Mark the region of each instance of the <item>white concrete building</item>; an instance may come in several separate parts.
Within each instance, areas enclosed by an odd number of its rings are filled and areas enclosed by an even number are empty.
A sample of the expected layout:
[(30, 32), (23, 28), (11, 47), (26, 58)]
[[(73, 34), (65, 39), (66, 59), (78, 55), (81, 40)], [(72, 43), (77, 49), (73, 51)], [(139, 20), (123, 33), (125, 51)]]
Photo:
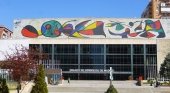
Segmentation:
[(44, 65), (45, 69), (62, 69), (64, 79), (67, 79), (69, 76), (71, 79), (88, 80), (104, 80), (109, 79), (109, 72), (107, 71), (111, 66), (114, 70), (114, 76), (113, 74), (115, 80), (126, 80), (129, 76), (133, 76), (135, 80), (140, 76), (145, 79), (153, 77), (156, 77), (159, 71), (160, 65), (163, 62), (164, 58), (170, 50), (169, 44), (170, 44), (170, 19), (127, 19), (105, 18), (60, 18), (56, 19), (32, 19), (14, 20), (14, 39), (20, 39), (27, 40), (29, 44), (29, 47), (36, 48), (40, 49), (40, 52), (49, 54), (49, 60), (41, 60), (40, 63)]

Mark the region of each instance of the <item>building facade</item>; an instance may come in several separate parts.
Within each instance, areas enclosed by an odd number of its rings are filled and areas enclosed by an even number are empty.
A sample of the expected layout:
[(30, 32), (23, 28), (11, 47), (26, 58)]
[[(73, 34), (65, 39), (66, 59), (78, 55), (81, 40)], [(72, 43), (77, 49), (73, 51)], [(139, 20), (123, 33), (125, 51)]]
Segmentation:
[(7, 28), (3, 26), (0, 26), (0, 39), (7, 39), (12, 38), (12, 33), (14, 33)]
[(170, 20), (164, 19), (125, 19), (103, 18), (91, 18), (93, 19), (85, 18), (66, 18), (64, 19), (32, 19), (16, 20), (14, 24), (15, 25), (14, 34), (14, 38), (21, 38), (29, 40), (29, 47), (39, 49), (41, 53), (44, 53), (48, 55), (48, 58), (43, 60), (39, 60), (39, 63), (44, 65), (44, 69), (62, 69), (64, 79), (67, 79), (69, 77), (76, 80), (109, 80), (109, 68), (112, 67), (114, 71), (113, 72), (113, 76), (114, 80), (127, 80), (130, 75), (135, 79), (141, 76), (145, 79), (150, 78), (155, 78), (158, 74), (160, 65), (163, 61), (165, 56), (170, 50), (168, 46), (170, 43), (170, 31), (169, 26)]
[(141, 16), (143, 18), (166, 18), (164, 19), (170, 18), (170, 1), (168, 0), (151, 0), (144, 11)]
[(109, 73), (108, 71), (110, 67), (112, 67), (114, 71), (114, 75), (113, 75), (115, 80), (127, 80), (129, 76), (133, 76), (134, 78), (138, 78), (139, 76), (143, 76), (143, 78), (151, 77), (155, 77), (157, 74), (157, 49), (156, 44), (100, 44), (70, 44), (66, 43), (68, 44), (30, 44), (30, 47), (33, 47), (40, 48), (42, 53), (44, 53), (48, 54), (49, 58), (44, 60), (40, 61), (40, 64), (44, 64), (45, 69), (62, 69), (64, 79), (69, 77), (76, 80), (78, 79), (83, 80), (108, 80), (109, 78)]

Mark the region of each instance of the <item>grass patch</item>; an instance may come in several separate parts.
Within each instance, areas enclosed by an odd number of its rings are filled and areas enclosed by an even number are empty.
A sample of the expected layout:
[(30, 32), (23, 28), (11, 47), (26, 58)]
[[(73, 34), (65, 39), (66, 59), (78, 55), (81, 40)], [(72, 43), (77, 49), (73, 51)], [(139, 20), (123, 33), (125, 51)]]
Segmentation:
[(18, 83), (13, 81), (8, 81), (7, 83), (9, 90), (16, 90)]

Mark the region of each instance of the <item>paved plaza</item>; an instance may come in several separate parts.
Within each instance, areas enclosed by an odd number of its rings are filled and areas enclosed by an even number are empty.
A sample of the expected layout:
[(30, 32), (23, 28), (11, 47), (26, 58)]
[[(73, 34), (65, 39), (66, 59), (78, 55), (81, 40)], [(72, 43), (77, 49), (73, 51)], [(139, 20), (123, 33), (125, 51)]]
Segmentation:
[[(108, 81), (98, 81), (84, 80), (86, 81), (80, 80), (76, 81), (72, 80), (71, 81), (69, 85), (67, 81), (62, 82), (64, 83), (60, 85), (48, 85), (49, 93), (104, 93), (107, 89), (109, 86), (110, 82)], [(135, 85), (136, 81), (113, 81), (114, 88), (115, 87), (118, 91), (118, 93), (170, 93), (170, 88), (168, 87), (161, 87), (155, 88), (152, 86), (147, 85), (137, 86)]]
[[(84, 80), (71, 80), (70, 85), (67, 81), (67, 80), (62, 83), (64, 84), (56, 85), (48, 85), (48, 87), (49, 93), (104, 93), (107, 89), (109, 86), (110, 82), (108, 81), (102, 81), (86, 80), (82, 81)], [(114, 88), (115, 87), (118, 91), (118, 93), (170, 93), (170, 87), (161, 87), (155, 88), (152, 86), (146, 85), (146, 84), (141, 86), (137, 86), (135, 85), (136, 81), (113, 81)], [(31, 86), (33, 86), (33, 83), (29, 82), (31, 83), (28, 83), (22, 91), (21, 93), (30, 93), (31, 89)], [(17, 93), (17, 91), (15, 90), (11, 91), (9, 92), (11, 93)]]
[[(30, 93), (32, 89), (32, 87), (34, 84), (32, 81), (30, 82), (28, 82), (24, 84), (23, 85), (22, 89), (18, 92), (20, 93)], [(10, 90), (10, 93), (17, 93), (17, 90)]]

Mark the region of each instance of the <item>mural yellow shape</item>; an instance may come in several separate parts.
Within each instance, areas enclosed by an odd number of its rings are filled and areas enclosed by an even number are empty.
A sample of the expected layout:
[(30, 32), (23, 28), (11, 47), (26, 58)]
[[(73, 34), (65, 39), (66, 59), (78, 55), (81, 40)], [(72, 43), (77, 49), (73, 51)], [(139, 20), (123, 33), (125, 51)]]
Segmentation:
[(41, 30), (36, 31), (38, 32), (38, 35), (42, 35), (42, 34)]
[(86, 27), (85, 30), (91, 29), (95, 29), (97, 26), (96, 22), (95, 22), (91, 24)]
[(75, 37), (82, 38), (84, 37), (82, 36), (77, 32), (73, 33), (74, 38)]
[(146, 31), (148, 31), (152, 30), (152, 26), (151, 28), (148, 24), (146, 27)]

